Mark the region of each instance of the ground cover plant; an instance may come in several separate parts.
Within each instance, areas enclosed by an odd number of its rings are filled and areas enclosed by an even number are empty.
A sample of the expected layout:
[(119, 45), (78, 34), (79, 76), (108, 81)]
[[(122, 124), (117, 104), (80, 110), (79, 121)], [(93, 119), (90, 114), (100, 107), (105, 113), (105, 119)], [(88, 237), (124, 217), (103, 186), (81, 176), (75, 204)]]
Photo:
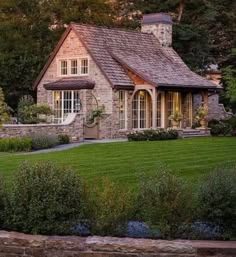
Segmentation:
[(25, 160), (33, 163), (39, 160), (48, 160), (53, 161), (60, 165), (69, 165), (84, 178), (87, 182), (96, 181), (99, 183), (105, 177), (113, 179), (119, 183), (133, 187), (137, 187), (139, 173), (144, 171), (147, 176), (153, 174), (158, 162), (168, 165), (174, 172), (178, 176), (187, 179), (187, 181), (195, 186), (199, 183), (199, 179), (210, 171), (215, 167), (223, 163), (236, 163), (235, 155), (236, 149), (236, 137), (211, 137), (207, 138), (197, 138), (181, 140), (165, 141), (129, 142), (102, 144), (85, 145), (80, 147), (69, 150), (44, 154), (25, 155), (0, 153), (0, 175), (6, 177), (10, 182), (21, 162)]

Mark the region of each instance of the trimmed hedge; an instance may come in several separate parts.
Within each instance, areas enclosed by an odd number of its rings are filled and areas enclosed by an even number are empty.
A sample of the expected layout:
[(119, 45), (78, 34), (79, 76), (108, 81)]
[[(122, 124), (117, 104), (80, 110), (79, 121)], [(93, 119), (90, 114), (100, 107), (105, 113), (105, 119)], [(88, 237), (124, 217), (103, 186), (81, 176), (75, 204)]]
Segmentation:
[(31, 150), (32, 144), (32, 139), (30, 138), (24, 137), (20, 138), (20, 137), (18, 138), (4, 138), (0, 139), (0, 152), (19, 152), (24, 151), (26, 152)]
[(139, 131), (132, 132), (127, 135), (129, 141), (149, 141), (168, 140), (173, 140), (178, 138), (178, 131), (174, 129), (161, 129), (163, 128), (155, 130), (154, 129)]

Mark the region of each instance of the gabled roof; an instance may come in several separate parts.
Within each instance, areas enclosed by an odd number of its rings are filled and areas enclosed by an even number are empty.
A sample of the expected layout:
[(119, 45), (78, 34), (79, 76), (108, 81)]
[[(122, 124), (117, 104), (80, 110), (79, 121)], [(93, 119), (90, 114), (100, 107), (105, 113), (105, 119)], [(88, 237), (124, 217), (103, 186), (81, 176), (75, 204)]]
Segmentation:
[(110, 29), (103, 27), (101, 27), (71, 23), (55, 50), (36, 81), (35, 86), (36, 88), (40, 81), (69, 32), (73, 30), (91, 55), (94, 60), (111, 84), (112, 87), (122, 89), (134, 89), (134, 84), (125, 70), (127, 68), (154, 86), (203, 88), (218, 88), (215, 84), (191, 71), (185, 64), (176, 52), (170, 47), (166, 48), (161, 46), (158, 40), (154, 35), (145, 33), (116, 29)]

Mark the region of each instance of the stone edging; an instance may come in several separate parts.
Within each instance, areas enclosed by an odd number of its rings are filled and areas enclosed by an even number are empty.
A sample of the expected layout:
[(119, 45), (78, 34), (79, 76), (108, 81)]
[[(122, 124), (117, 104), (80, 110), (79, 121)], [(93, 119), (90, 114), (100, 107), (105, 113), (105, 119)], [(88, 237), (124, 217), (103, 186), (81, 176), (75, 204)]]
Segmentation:
[(217, 257), (221, 256), (234, 257), (236, 256), (236, 241), (229, 242), (199, 241), (191, 241), (177, 240), (173, 241), (141, 239), (105, 237), (100, 237), (96, 236), (84, 238), (73, 236), (51, 236), (29, 235), (12, 232), (0, 231), (0, 256), (9, 257), (7, 256), (16, 257), (20, 256), (31, 257), (86, 257), (130, 257), (140, 257), (144, 256), (155, 257), (205, 257), (212, 256)]

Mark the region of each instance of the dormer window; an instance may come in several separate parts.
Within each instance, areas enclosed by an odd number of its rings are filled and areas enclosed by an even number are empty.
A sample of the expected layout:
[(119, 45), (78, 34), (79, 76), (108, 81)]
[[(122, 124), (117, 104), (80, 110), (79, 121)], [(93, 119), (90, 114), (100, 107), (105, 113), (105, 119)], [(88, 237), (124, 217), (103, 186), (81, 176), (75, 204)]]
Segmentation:
[(77, 59), (73, 59), (72, 61), (71, 59), (71, 75), (78, 75), (78, 60)]
[(87, 58), (83, 58), (82, 60), (81, 58), (81, 75), (87, 75), (88, 73), (88, 59)]
[(84, 76), (89, 74), (89, 59), (87, 58), (75, 58), (71, 59), (67, 59), (59, 60), (58, 65), (59, 65), (58, 76)]
[(68, 69), (67, 68), (68, 64), (67, 66), (67, 61), (66, 60), (62, 60), (61, 63), (61, 75), (65, 76), (66, 75), (68, 74)]

